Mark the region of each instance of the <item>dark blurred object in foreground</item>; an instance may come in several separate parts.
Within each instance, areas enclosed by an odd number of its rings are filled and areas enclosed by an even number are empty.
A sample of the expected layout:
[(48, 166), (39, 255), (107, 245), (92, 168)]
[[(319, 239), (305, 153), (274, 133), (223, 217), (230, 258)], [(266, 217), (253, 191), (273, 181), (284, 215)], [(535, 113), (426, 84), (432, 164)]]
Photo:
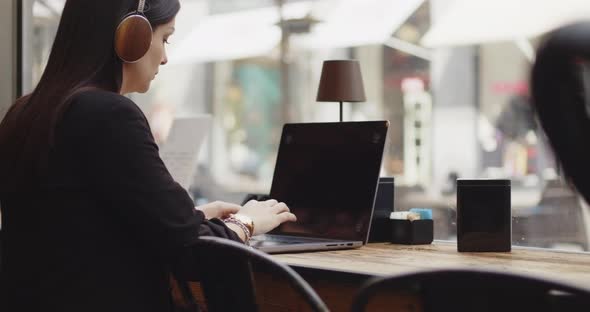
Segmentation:
[(548, 35), (547, 39), (539, 48), (531, 79), (534, 108), (545, 132), (563, 169), (564, 176), (571, 182), (586, 201), (590, 203), (590, 125), (590, 22), (581, 22), (560, 28)]

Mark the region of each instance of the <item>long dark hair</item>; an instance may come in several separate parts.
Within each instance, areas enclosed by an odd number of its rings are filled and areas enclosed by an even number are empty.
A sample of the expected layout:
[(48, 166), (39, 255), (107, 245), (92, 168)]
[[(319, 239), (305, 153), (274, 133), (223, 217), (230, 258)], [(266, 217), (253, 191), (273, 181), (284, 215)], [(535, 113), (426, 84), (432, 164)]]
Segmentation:
[(551, 144), (567, 178), (585, 199), (590, 203), (590, 145), (588, 137), (590, 133), (590, 95), (588, 91), (587, 79), (590, 74), (589, 66), (590, 58), (590, 22), (572, 24), (561, 28), (549, 35), (538, 51), (531, 78), (534, 107), (540, 122)]
[[(46, 68), (38, 84), (32, 93), (19, 98), (11, 107), (0, 124), (0, 189), (15, 188), (31, 184), (40, 178), (53, 142), (54, 131), (59, 120), (70, 104), (69, 100), (75, 94), (87, 89), (97, 89), (119, 93), (122, 85), (122, 62), (116, 55), (114, 48), (114, 36), (116, 28), (125, 15), (137, 9), (138, 0), (67, 0), (62, 15)], [(176, 15), (180, 8), (179, 0), (146, 0), (145, 14), (155, 30), (157, 26), (170, 22)]]

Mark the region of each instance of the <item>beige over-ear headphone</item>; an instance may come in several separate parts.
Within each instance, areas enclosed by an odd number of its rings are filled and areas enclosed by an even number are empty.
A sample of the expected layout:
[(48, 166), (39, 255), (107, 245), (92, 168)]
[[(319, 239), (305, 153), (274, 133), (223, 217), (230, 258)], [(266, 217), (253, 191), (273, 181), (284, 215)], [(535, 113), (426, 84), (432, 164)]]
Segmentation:
[(115, 49), (116, 53), (121, 60), (128, 63), (133, 63), (139, 61), (147, 52), (151, 46), (153, 31), (150, 23), (144, 14), (145, 4), (145, 0), (139, 0), (139, 2), (137, 10), (128, 14), (124, 18), (119, 24), (116, 30), (115, 37)]

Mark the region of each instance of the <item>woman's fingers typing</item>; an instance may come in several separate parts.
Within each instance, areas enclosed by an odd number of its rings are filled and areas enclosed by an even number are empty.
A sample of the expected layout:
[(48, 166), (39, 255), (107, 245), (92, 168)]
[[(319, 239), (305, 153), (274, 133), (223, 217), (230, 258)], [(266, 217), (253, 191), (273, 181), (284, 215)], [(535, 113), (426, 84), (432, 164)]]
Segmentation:
[(235, 214), (235, 213), (239, 212), (242, 207), (236, 204), (229, 203), (220, 201), (216, 201), (200, 206), (196, 207), (196, 209), (201, 210), (205, 215), (207, 219), (218, 218), (223, 218), (227, 217), (231, 214)]
[(264, 201), (264, 203), (271, 207), (277, 204), (278, 202), (277, 200), (271, 199), (269, 200)]
[(223, 214), (224, 215), (234, 214), (238, 212), (241, 208), (241, 206), (236, 204), (221, 202), (220, 206), (220, 210)]
[(245, 204), (240, 211), (240, 214), (244, 214), (252, 219), (254, 223), (254, 235), (263, 234), (271, 230), (285, 222), (297, 221), (295, 215), (291, 213), (288, 207), (285, 203), (270, 199), (272, 200), (261, 201), (261, 202), (253, 200), (250, 201)]
[(282, 202), (280, 202), (273, 206), (272, 207), (277, 214), (279, 214), (285, 212), (290, 212), (290, 210), (286, 204)]
[(283, 212), (278, 215), (281, 219), (281, 223), (288, 222), (293, 222), (297, 221), (297, 220), (296, 216), (292, 213), (288, 212)]

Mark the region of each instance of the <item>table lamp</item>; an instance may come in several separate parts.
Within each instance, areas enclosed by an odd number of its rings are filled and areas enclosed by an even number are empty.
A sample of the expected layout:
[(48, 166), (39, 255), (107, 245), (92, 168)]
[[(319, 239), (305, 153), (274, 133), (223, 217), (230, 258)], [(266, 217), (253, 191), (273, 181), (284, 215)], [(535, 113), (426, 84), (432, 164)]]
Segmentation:
[(355, 60), (328, 60), (323, 63), (321, 76), (316, 100), (319, 102), (340, 102), (340, 120), (342, 123), (343, 117), (343, 106), (342, 102), (362, 102), (366, 100), (361, 72), (359, 62)]

